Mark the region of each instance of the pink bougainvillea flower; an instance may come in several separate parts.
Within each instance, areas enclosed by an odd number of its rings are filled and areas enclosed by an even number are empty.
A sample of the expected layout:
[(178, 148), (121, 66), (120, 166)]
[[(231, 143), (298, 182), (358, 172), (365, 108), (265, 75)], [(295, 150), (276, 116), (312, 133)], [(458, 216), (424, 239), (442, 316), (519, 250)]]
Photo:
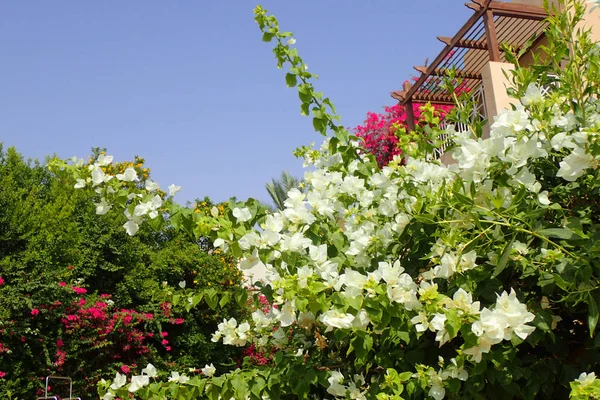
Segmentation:
[(86, 294), (87, 292), (88, 291), (84, 288), (76, 287), (72, 287), (72, 289), (75, 293), (80, 294)]
[(1, 275), (0, 277), (0, 286), (3, 285), (4, 285), (5, 281)]
[(124, 366), (120, 366), (122, 367), (120, 368), (123, 373), (128, 374), (129, 374), (130, 370), (130, 367), (126, 365), (122, 365)]
[(38, 315), (39, 313), (39, 309), (35, 308), (31, 310), (31, 315), (34, 316)]
[(5, 377), (6, 375), (6, 373), (2, 371), (0, 371), (0, 379)]
[(59, 286), (64, 287), (68, 286), (67, 285), (66, 282), (59, 282)]
[(168, 336), (168, 332), (165, 331), (160, 334), (164, 337), (167, 337)]

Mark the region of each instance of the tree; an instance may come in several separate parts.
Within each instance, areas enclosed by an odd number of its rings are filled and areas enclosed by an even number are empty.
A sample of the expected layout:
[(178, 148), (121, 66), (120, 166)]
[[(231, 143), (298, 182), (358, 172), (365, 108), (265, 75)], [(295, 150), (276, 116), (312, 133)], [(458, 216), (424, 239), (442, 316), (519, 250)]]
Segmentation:
[(301, 181), (290, 174), (285, 170), (281, 175), (280, 179), (273, 178), (272, 181), (266, 184), (265, 187), (274, 204), (277, 210), (281, 210), (286, 209), (284, 205), (285, 201), (288, 197), (288, 192), (292, 189), (300, 187)]
[[(223, 349), (209, 339), (220, 320), (220, 313), (245, 315), (245, 304), (232, 301), (213, 310), (205, 301), (198, 301), (189, 313), (185, 304), (174, 303), (163, 283), (173, 286), (185, 281), (188, 288), (211, 288), (241, 299), (246, 292), (236, 260), (218, 252), (203, 251), (192, 237), (168, 227), (157, 232), (146, 223), (133, 238), (122, 229), (127, 219), (123, 214), (96, 215), (100, 202), (97, 193), (91, 188), (80, 190), (74, 188), (75, 179), (53, 175), (45, 164), (26, 160), (12, 147), (4, 151), (0, 145), (0, 396), (12, 392), (13, 398), (32, 398), (42, 386), (41, 378), (51, 374), (72, 376), (76, 392), (84, 397), (92, 395), (99, 380), (136, 365), (149, 362), (165, 367), (171, 365), (186, 369), (219, 357), (216, 367), (228, 369), (235, 365), (243, 352), (236, 349)], [(142, 179), (137, 183), (140, 188), (150, 181), (150, 173), (139, 156), (134, 162), (106, 165), (105, 172), (119, 174), (132, 166)], [(105, 155), (98, 148), (88, 164)]]

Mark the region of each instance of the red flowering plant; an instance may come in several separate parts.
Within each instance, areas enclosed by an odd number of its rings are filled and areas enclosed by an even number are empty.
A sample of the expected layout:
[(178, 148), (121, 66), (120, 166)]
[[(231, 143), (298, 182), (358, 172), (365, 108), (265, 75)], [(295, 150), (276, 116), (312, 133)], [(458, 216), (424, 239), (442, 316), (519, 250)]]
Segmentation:
[[(413, 138), (411, 133), (407, 131), (407, 115), (405, 107), (398, 104), (391, 106), (385, 106), (383, 113), (368, 112), (364, 123), (354, 128), (354, 134), (364, 140), (364, 147), (375, 156), (377, 162), (380, 167), (387, 165), (394, 157), (401, 154), (408, 144), (418, 138)], [(421, 124), (425, 122), (421, 119), (425, 104), (413, 103), (413, 110), (415, 121)], [(441, 105), (435, 105), (433, 108), (438, 119), (443, 120), (445, 116), (452, 108), (451, 106)]]
[(0, 296), (3, 300), (0, 331), (0, 367), (2, 383), (0, 393), (4, 391), (41, 395), (43, 378), (48, 375), (59, 375), (73, 378), (75, 388), (80, 394), (91, 393), (99, 380), (119, 370), (125, 372), (132, 366), (156, 359), (167, 350), (153, 336), (170, 320), (159, 312), (147, 312), (116, 307), (109, 294), (88, 294), (86, 289), (78, 285), (64, 282), (44, 283), (42, 277), (26, 279), (25, 285), (11, 285), (9, 281), (0, 287)]

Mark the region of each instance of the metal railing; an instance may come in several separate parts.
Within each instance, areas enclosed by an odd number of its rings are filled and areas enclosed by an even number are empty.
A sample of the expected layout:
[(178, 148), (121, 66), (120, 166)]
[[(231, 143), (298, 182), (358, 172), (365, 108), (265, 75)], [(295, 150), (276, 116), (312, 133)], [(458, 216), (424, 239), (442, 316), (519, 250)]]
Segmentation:
[[(52, 376), (47, 376), (45, 380), (45, 390), (44, 397), (39, 397), (35, 400), (81, 400), (81, 397), (73, 397), (72, 379), (68, 377)], [(48, 395), (49, 384), (50, 380), (60, 380), (69, 382), (69, 397), (65, 398), (60, 397), (55, 395), (49, 396)]]

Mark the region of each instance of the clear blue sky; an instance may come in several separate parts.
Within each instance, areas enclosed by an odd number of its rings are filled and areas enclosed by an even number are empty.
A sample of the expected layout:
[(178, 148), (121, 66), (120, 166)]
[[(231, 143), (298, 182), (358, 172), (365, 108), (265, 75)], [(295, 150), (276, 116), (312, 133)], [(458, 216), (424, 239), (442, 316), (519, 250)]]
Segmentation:
[[(0, 6), (0, 47), (2, 54), (0, 66), (0, 140), (7, 146), (13, 145), (27, 157), (38, 158), (54, 153), (64, 158), (73, 156), (86, 157), (93, 146), (107, 147), (117, 160), (131, 159), (135, 154), (145, 157), (155, 179), (164, 187), (174, 182), (184, 188), (176, 198), (181, 202), (207, 195), (219, 202), (232, 196), (269, 200), (263, 185), (285, 169), (301, 177), (301, 163), (291, 153), (298, 146), (322, 139), (312, 129), (311, 120), (300, 115), (296, 90), (285, 88), (284, 73), (276, 68), (270, 43), (263, 43), (251, 12), (257, 0), (177, 0), (79, 1), (4, 1)], [(321, 75), (315, 86), (332, 99), (348, 128), (363, 122), (367, 111), (378, 111), (394, 102), (388, 94), (415, 73), (411, 66), (422, 65), (425, 58), (433, 59), (442, 47), (436, 35), (452, 36), (471, 14), (460, 0), (411, 1), (407, 0), (266, 0), (261, 4), (278, 17), (282, 29), (295, 34), (299, 51), (312, 72)]]

